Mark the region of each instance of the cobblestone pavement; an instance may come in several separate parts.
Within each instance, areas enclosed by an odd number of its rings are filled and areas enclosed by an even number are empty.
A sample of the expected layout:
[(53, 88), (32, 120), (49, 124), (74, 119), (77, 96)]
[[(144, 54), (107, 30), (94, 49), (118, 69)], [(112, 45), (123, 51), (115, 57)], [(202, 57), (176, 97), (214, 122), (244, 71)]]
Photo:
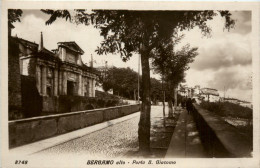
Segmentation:
[[(133, 150), (138, 150), (138, 128), (139, 116), (133, 118), (126, 121), (121, 122), (98, 131), (88, 134), (84, 136), (47, 149), (33, 155), (46, 154), (73, 154), (73, 156), (78, 155), (85, 155), (109, 157), (117, 157), (124, 156), (128, 151)], [(162, 106), (152, 106), (151, 115), (152, 124), (154, 118), (162, 116)]]

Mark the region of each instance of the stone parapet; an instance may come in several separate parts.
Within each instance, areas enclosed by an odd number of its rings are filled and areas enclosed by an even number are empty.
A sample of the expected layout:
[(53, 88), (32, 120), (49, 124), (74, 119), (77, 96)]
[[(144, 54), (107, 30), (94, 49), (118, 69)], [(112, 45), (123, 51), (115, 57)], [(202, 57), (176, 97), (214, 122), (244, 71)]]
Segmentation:
[(117, 118), (140, 111), (140, 105), (136, 104), (135, 105), (115, 106), (117, 107), (103, 108), (99, 109), (82, 111), (66, 113), (46, 116), (36, 117), (25, 119), (9, 121), (9, 148), (15, 147), (34, 142), (40, 140), (54, 136), (66, 133), (83, 128), (89, 126), (106, 121)]
[(221, 117), (207, 110), (203, 109), (198, 105), (194, 103), (194, 109), (193, 113), (196, 124), (199, 131), (202, 142), (210, 157), (215, 157), (222, 158), (227, 157), (231, 158), (250, 157), (252, 150), (248, 141), (247, 137), (242, 134), (233, 126), (224, 121)]

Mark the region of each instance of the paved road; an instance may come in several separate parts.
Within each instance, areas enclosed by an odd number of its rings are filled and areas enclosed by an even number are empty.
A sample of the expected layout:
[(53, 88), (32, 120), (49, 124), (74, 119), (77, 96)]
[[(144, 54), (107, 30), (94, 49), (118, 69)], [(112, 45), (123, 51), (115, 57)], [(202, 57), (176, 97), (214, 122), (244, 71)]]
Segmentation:
[[(35, 155), (42, 154), (62, 154), (85, 155), (92, 155), (107, 157), (119, 157), (126, 154), (130, 150), (138, 150), (138, 128), (139, 116), (133, 118), (114, 125), (108, 127), (98, 131), (88, 134), (80, 138), (75, 139), (56, 146), (50, 148), (35, 154)], [(151, 118), (158, 116), (162, 116), (162, 106), (152, 106)]]

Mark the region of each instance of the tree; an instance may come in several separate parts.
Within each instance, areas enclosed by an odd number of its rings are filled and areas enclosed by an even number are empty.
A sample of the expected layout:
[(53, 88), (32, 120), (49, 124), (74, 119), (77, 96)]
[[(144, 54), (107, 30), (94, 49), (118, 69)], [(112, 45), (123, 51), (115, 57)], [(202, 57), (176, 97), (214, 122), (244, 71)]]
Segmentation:
[(157, 103), (157, 101), (161, 101), (163, 100), (163, 96), (160, 94), (162, 90), (160, 81), (154, 78), (151, 78), (150, 82), (151, 84), (151, 99), (153, 103)]
[[(120, 96), (131, 99), (135, 99), (134, 95), (138, 96), (134, 94), (137, 89), (137, 81), (138, 73), (129, 68), (123, 68), (111, 67), (113, 68), (108, 68), (106, 72), (106, 75), (100, 76), (100, 83), (101, 83), (104, 90), (107, 91), (111, 89), (113, 89), (114, 94), (120, 95)], [(159, 94), (161, 90), (160, 86), (160, 82), (156, 79), (155, 78), (151, 78), (151, 94), (152, 100), (157, 101), (155, 100), (161, 99), (160, 95)], [(140, 90), (142, 91), (142, 87)]]
[(104, 90), (107, 91), (111, 89), (113, 89), (114, 94), (117, 94), (123, 97), (129, 98), (130, 99), (134, 99), (134, 93), (137, 88), (137, 73), (131, 69), (129, 68), (123, 68), (111, 67), (113, 68), (108, 68), (106, 73), (107, 73), (105, 77), (100, 81), (102, 85)]
[(180, 82), (184, 80), (184, 72), (189, 69), (188, 64), (194, 61), (194, 57), (198, 55), (197, 50), (199, 48), (190, 48), (190, 46), (189, 45), (185, 45), (182, 49), (177, 51), (173, 51), (173, 46), (177, 44), (178, 44), (182, 37), (183, 36), (179, 36), (175, 41), (169, 41), (165, 44), (162, 44), (158, 49), (153, 51), (153, 64), (155, 72), (159, 73), (162, 77), (163, 75), (166, 82), (167, 89), (168, 93), (167, 95), (168, 99), (168, 104), (169, 110), (168, 117), (171, 118), (173, 117), (173, 111), (172, 104), (173, 100), (176, 102), (176, 98), (173, 99), (173, 95), (175, 93), (175, 89)]
[[(119, 52), (124, 61), (129, 60), (133, 53), (137, 53), (141, 55), (142, 77), (142, 89), (143, 87), (142, 100), (141, 113), (138, 132), (139, 138), (139, 151), (143, 153), (149, 153), (150, 149), (150, 111), (151, 107), (150, 102), (151, 102), (150, 91), (150, 69), (149, 60), (151, 51), (163, 42), (171, 37), (179, 31), (188, 30), (199, 26), (203, 35), (209, 34), (211, 30), (207, 25), (207, 20), (212, 20), (217, 15), (217, 11), (147, 11), (113, 10), (93, 10), (93, 14), (88, 14), (83, 10), (76, 10), (75, 18), (77, 23), (87, 24), (91, 21), (95, 26), (95, 27), (100, 29), (100, 33), (104, 38), (104, 40), (98, 48), (96, 53), (102, 54)], [(234, 20), (231, 19), (231, 14), (227, 11), (219, 11), (220, 15), (225, 18), (225, 28), (228, 29), (234, 25)], [(54, 16), (58, 17), (57, 14)]]
[[(162, 82), (163, 98), (164, 96), (162, 103), (163, 101), (163, 116), (165, 116), (165, 92), (165, 88), (168, 88), (169, 85), (168, 84), (165, 80), (166, 74), (168, 72), (167, 67), (169, 67), (168, 63), (169, 59), (173, 53), (173, 44), (177, 45), (179, 43), (183, 36), (176, 36), (174, 39), (174, 43), (171, 38), (170, 38), (160, 45), (155, 49), (153, 51), (151, 54), (153, 54), (152, 58), (153, 58), (152, 64), (153, 66), (153, 70), (161, 76)], [(169, 102), (168, 100), (169, 112), (169, 117), (170, 117), (174, 116), (171, 114), (173, 113), (172, 108), (172, 100), (170, 100)], [(169, 88), (167, 92), (168, 94), (166, 95), (167, 97), (171, 96), (169, 92), (170, 90)], [(164, 83), (165, 81), (165, 85)]]
[(23, 12), (22, 11), (21, 9), (8, 9), (8, 35), (11, 35), (11, 29), (15, 28), (14, 27), (13, 23), (18, 21), (19, 23), (20, 21), (20, 17), (21, 17)]

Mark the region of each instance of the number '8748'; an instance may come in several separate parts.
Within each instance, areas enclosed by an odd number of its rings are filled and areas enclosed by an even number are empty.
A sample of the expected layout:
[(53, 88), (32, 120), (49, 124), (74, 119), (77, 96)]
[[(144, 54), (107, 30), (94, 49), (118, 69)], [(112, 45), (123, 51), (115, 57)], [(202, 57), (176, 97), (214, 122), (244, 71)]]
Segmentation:
[(27, 164), (29, 162), (26, 160), (17, 160), (16, 159), (15, 164)]

